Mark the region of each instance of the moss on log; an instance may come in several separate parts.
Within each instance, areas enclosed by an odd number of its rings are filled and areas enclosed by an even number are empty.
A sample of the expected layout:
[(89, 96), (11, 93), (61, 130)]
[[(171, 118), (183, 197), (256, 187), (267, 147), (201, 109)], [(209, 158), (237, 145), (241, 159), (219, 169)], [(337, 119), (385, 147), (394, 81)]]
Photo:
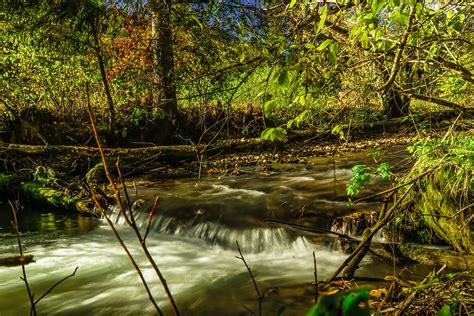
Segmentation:
[(43, 205), (70, 210), (82, 212), (83, 211), (87, 211), (88, 209), (85, 202), (75, 196), (71, 196), (61, 191), (47, 187), (37, 183), (33, 182), (25, 182), (20, 185), (20, 192), (22, 196), (26, 199)]
[(19, 193), (21, 198), (27, 202), (40, 204), (45, 206), (81, 212), (89, 210), (85, 200), (77, 196), (67, 193), (65, 188), (60, 189), (50, 187), (44, 182), (36, 180), (31, 180), (31, 175), (24, 173), (22, 173), (11, 175), (0, 173), (0, 195), (14, 197)]

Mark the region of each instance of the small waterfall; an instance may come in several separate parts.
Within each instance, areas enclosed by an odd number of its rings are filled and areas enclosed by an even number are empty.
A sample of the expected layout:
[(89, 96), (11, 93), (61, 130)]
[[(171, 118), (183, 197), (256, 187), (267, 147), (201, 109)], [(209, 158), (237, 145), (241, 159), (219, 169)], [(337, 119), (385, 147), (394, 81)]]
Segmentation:
[[(150, 231), (161, 234), (172, 235), (185, 238), (194, 239), (201, 239), (212, 245), (217, 245), (224, 248), (235, 248), (235, 243), (237, 240), (243, 251), (256, 253), (267, 250), (298, 248), (304, 249), (308, 247), (309, 240), (305, 237), (301, 237), (293, 232), (282, 227), (269, 228), (260, 226), (248, 228), (235, 228), (227, 226), (217, 222), (202, 220), (197, 211), (195, 216), (189, 219), (178, 219), (173, 217), (158, 215), (154, 217), (150, 226)], [(119, 225), (126, 225), (125, 220), (122, 216), (117, 206), (110, 206), (108, 212), (110, 217), (113, 222)], [(138, 226), (142, 229), (146, 229), (148, 218), (148, 214), (138, 209), (135, 213), (135, 220)]]

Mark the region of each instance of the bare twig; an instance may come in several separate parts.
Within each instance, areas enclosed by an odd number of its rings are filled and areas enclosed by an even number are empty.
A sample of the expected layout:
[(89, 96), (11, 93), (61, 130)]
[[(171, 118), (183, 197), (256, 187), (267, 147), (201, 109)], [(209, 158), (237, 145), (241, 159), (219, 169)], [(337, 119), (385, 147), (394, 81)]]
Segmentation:
[(120, 166), (120, 157), (119, 157), (116, 162), (116, 166), (119, 176), (123, 191), (126, 199), (127, 207), (129, 211), (129, 218), (132, 225), (136, 226), (136, 224), (134, 216), (133, 211), (128, 192), (125, 182), (123, 178), (122, 173)]
[(93, 193), (92, 198), (97, 207), (100, 211), (101, 214), (105, 219), (119, 243), (124, 250), (132, 265), (134, 267), (138, 274), (147, 293), (150, 300), (154, 306), (158, 313), (158, 314), (162, 316), (163, 314), (153, 297), (146, 281), (138, 265), (125, 244), (121, 237), (117, 231), (114, 225), (97, 199)]
[[(94, 194), (92, 194), (92, 198), (98, 209), (100, 210), (101, 214), (105, 219), (119, 243), (124, 250), (132, 265), (134, 267), (138, 274), (147, 293), (150, 300), (154, 306), (159, 315), (164, 315), (153, 297), (146, 281), (138, 265), (125, 244), (109, 217), (106, 213), (102, 206), (99, 202)], [(102, 160), (106, 174), (106, 175), (113, 184), (108, 168), (105, 157), (98, 134), (90, 103), (89, 90), (89, 85), (87, 82), (86, 87), (87, 101), (89, 116), (94, 134)], [(118, 202), (121, 200), (119, 195)], [(125, 213), (123, 210), (123, 204), (121, 210)], [(113, 186), (116, 189), (115, 183)]]
[(255, 315), (255, 313), (246, 306), (245, 305), (241, 305), (241, 307), (248, 311), (251, 315)]
[[(394, 313), (396, 314), (393, 315), (398, 316), (402, 315), (403, 311), (409, 306), (415, 297), (417, 293), (416, 289), (398, 306), (398, 310)], [(429, 281), (430, 281), (433, 276), (439, 275), (446, 269), (447, 265), (445, 263), (438, 271), (434, 271), (428, 274), (420, 284), (421, 285), (425, 284)]]
[(431, 168), (420, 174), (420, 175), (413, 179), (407, 182), (395, 187), (389, 189), (384, 191), (382, 191), (372, 195), (358, 199), (359, 200), (354, 201), (354, 203), (358, 203), (364, 201), (383, 195), (391, 193), (396, 191), (399, 189), (411, 184), (415, 182), (426, 175), (435, 171), (438, 169), (439, 165), (436, 166)]
[(150, 210), (148, 217), (146, 230), (143, 238), (142, 243), (145, 243), (146, 241), (147, 236), (148, 236), (152, 220), (153, 216), (154, 216), (157, 205), (159, 200), (159, 196), (156, 196), (152, 207)]
[(253, 274), (244, 257), (239, 246), (238, 240), (237, 242), (236, 240), (237, 249), (240, 255), (240, 257), (235, 257), (238, 259), (242, 260), (250, 276), (252, 281), (257, 295), (258, 301), (259, 314), (257, 315), (261, 316), (262, 314), (262, 306), (263, 294), (262, 296), (258, 287), (255, 279)]
[(319, 291), (318, 286), (319, 286), (318, 282), (317, 265), (316, 257), (315, 255), (315, 251), (313, 251), (313, 255), (314, 271), (315, 290), (315, 295), (314, 299), (315, 304), (317, 303), (319, 294), (318, 291)]
[(350, 240), (355, 241), (360, 241), (348, 235), (332, 231), (314, 227), (298, 224), (286, 222), (278, 220), (270, 219), (264, 219), (264, 223), (265, 222), (276, 224), (280, 224), (299, 229), (311, 232), (322, 234), (330, 234)]
[[(30, 315), (37, 315), (34, 299), (34, 295), (31, 291), (28, 281), (25, 267), (24, 262), (25, 261), (21, 260), (22, 271), (23, 277), (19, 277), (24, 281), (25, 284), (30, 302), (31, 309), (30, 310)], [(23, 253), (20, 235), (18, 226), (17, 215), (16, 216), (17, 210), (14, 204), (9, 200), (10, 207), (12, 211), (13, 215), (13, 220), (12, 224), (14, 228), (16, 235), (19, 249), (20, 257), (23, 257)]]
[(42, 295), (34, 302), (35, 305), (48, 294), (52, 292), (53, 289), (63, 282), (70, 278), (74, 276), (77, 271), (79, 267), (76, 267), (73, 272), (69, 275), (63, 278), (57, 282), (52, 286)]

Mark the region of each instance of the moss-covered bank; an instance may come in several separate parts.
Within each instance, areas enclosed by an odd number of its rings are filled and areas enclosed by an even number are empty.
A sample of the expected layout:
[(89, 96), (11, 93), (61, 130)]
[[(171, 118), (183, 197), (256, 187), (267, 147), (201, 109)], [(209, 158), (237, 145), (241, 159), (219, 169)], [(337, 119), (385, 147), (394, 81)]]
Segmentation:
[(473, 218), (473, 199), (474, 183), (473, 179), (474, 161), (474, 137), (470, 136), (463, 137), (446, 137), (442, 139), (432, 139), (420, 141), (409, 148), (418, 161), (408, 175), (406, 180), (414, 179), (427, 170), (434, 170), (427, 176), (422, 178), (410, 192), (408, 197), (402, 209), (406, 210), (396, 219), (396, 227), (419, 242), (431, 243), (442, 242), (452, 245), (455, 250), (462, 253), (472, 254), (474, 250), (472, 216)]

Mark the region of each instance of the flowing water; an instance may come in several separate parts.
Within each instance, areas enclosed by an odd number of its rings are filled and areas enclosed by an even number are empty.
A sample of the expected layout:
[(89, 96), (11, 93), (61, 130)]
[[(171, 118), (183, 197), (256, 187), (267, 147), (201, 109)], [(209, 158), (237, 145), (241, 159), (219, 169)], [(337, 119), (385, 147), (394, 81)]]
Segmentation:
[[(313, 281), (313, 250), (317, 258), (319, 278), (323, 278), (333, 272), (348, 255), (334, 245), (334, 239), (328, 236), (322, 239), (278, 225), (265, 223), (264, 219), (291, 221), (311, 217), (316, 227), (330, 229), (333, 217), (355, 210), (356, 206), (348, 206), (345, 200), (345, 185), (352, 174), (350, 168), (362, 157), (351, 157), (334, 162), (329, 159), (316, 159), (305, 165), (275, 165), (272, 172), (249, 169), (249, 174), (219, 178), (215, 176), (204, 178), (197, 187), (195, 179), (161, 180), (150, 187), (129, 188), (139, 226), (145, 231), (147, 220), (147, 210), (156, 195), (161, 195), (158, 210), (152, 224), (147, 244), (166, 279), (183, 315), (248, 315), (241, 305), (257, 311), (254, 288), (243, 262), (237, 258), (237, 240), (260, 288), (265, 294), (263, 306), (264, 314), (274, 315), (281, 305), (287, 306), (284, 315), (300, 315), (305, 313), (311, 305), (311, 293), (303, 292), (299, 286)], [(56, 282), (79, 268), (76, 275), (58, 286), (36, 306), (40, 314), (57, 315), (140, 315), (153, 314), (153, 309), (136, 273), (107, 225), (98, 219), (76, 216), (55, 211), (22, 209), (19, 213), (23, 247), (28, 254), (33, 254), (36, 261), (26, 266), (29, 283), (37, 298)], [(26, 315), (30, 309), (19, 267), (0, 267), (0, 315)], [(149, 264), (142, 254), (133, 234), (125, 224), (116, 207), (111, 207), (108, 211), (118, 230), (140, 265), (156, 299), (167, 315), (171, 313), (162, 288)], [(16, 240), (10, 227), (10, 212), (5, 202), (0, 207), (0, 258), (17, 254)], [(390, 271), (390, 265), (368, 255), (357, 274), (367, 276), (382, 276)], [(357, 209), (376, 209), (379, 203), (358, 204)], [(392, 162), (399, 161), (404, 156), (393, 151)], [(379, 180), (371, 191), (383, 189), (385, 184)]]

